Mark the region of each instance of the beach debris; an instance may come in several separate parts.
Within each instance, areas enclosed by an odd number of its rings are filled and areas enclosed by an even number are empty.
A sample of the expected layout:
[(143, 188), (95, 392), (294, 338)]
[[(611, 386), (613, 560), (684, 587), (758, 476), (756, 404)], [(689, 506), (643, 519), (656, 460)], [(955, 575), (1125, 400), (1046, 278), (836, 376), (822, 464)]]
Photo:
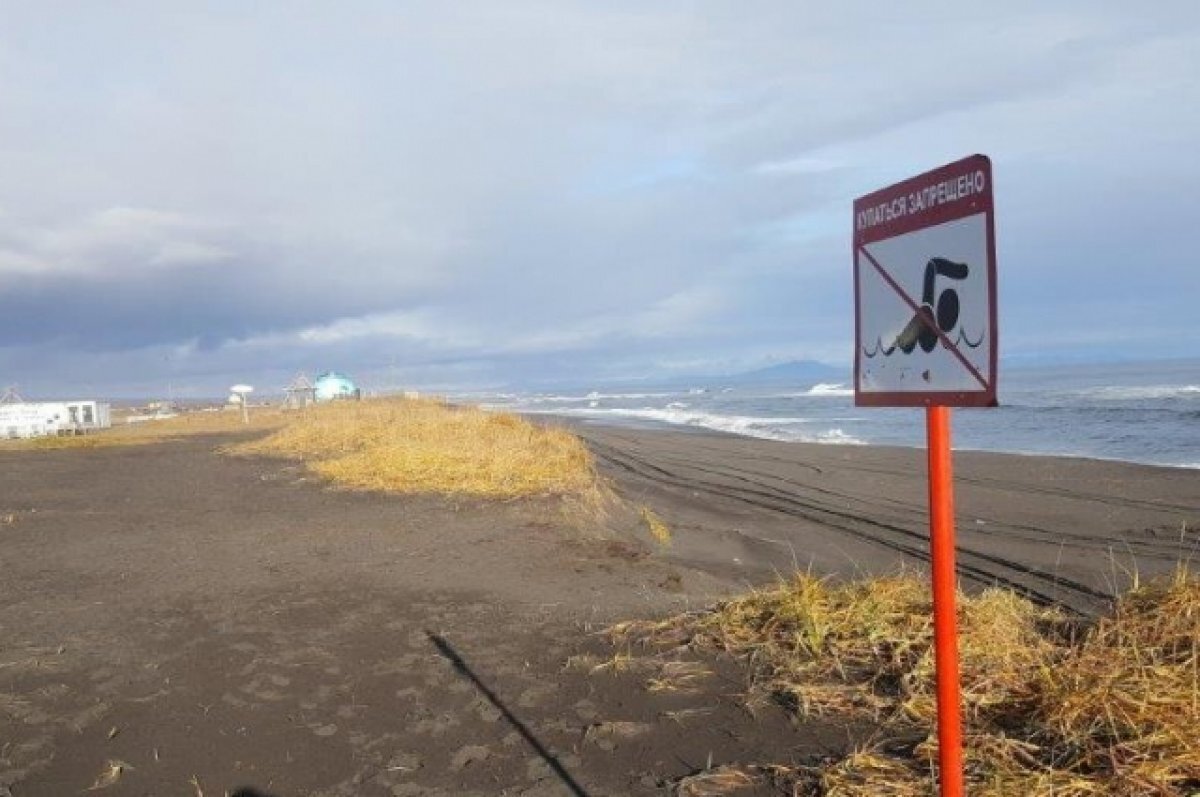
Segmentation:
[(107, 739), (111, 740), (120, 734), (121, 730), (119, 726), (112, 726), (107, 734)]
[(199, 781), (197, 776), (194, 773), (189, 780), (190, 785), (192, 785), (195, 790), (195, 797), (204, 797), (204, 792)]
[(115, 759), (109, 759), (106, 764), (104, 769), (98, 776), (93, 784), (85, 791), (95, 791), (110, 787), (116, 784), (125, 772), (134, 768), (125, 762)]

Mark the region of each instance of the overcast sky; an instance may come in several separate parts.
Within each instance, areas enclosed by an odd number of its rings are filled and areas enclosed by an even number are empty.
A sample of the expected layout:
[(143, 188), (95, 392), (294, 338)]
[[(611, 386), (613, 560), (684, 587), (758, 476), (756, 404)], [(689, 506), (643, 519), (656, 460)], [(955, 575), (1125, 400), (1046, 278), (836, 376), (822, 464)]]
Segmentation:
[(468, 387), (543, 379), (601, 379), (729, 372), (799, 357), (849, 366), (852, 350), (851, 201), (868, 191), (977, 151), (993, 157), (997, 200), (1002, 354), (1010, 359), (1190, 356), (1200, 340), (1200, 240), (1200, 3), (1193, 2), (657, 2), (67, 2), (0, 0), (0, 386), (16, 383), (27, 394), (77, 393), (215, 395), (236, 380), (277, 389), (296, 371), (344, 370), (371, 386)]

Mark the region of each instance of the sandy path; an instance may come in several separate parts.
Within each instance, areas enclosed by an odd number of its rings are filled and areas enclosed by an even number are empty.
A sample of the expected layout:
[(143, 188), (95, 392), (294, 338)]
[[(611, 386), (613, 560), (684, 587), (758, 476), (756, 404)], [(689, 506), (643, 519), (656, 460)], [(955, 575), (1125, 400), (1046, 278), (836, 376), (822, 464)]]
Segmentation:
[[(224, 458), (210, 438), (149, 447), (0, 455), (0, 557), (0, 795), (77, 795), (96, 783), (110, 759), (130, 765), (105, 795), (221, 795), (228, 793), (284, 795), (658, 794), (664, 782), (715, 762), (755, 757), (764, 750), (784, 759), (819, 743), (820, 733), (792, 733), (781, 712), (752, 717), (739, 705), (737, 682), (715, 681), (699, 712), (674, 717), (682, 697), (644, 693), (644, 673), (589, 673), (610, 651), (588, 633), (614, 618), (671, 612), (730, 587), (703, 573), (682, 574), (616, 529), (604, 538), (556, 518), (554, 507), (534, 502), (498, 505), (329, 491), (284, 462)], [(571, 656), (594, 654), (583, 666), (566, 666)]]

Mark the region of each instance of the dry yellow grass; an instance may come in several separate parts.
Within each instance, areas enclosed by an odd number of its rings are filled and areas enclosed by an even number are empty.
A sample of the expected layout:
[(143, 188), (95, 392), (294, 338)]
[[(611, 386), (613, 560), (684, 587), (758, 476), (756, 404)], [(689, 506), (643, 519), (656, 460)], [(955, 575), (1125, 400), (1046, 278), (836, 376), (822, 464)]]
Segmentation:
[(390, 399), (320, 405), (297, 417), (269, 436), (230, 448), (232, 453), (282, 456), (303, 460), (311, 470), (337, 484), (357, 489), (412, 493), (435, 493), (504, 499), (528, 496), (567, 496), (590, 499), (599, 497), (600, 486), (591, 454), (577, 437), (562, 429), (537, 426), (515, 415), (449, 405), (435, 400), (405, 400)]
[(250, 424), (243, 423), (241, 412), (228, 410), (183, 413), (175, 417), (132, 424), (117, 422), (112, 428), (78, 436), (53, 436), (13, 441), (0, 442), (1, 450), (24, 450), (89, 449), (116, 446), (148, 444), (195, 435), (274, 430), (284, 423), (288, 416), (277, 408), (255, 408), (249, 413)]
[(666, 548), (670, 546), (672, 541), (672, 534), (670, 529), (660, 516), (648, 507), (644, 506), (640, 509), (639, 514), (649, 533), (652, 537), (661, 547)]
[[(981, 796), (1019, 795), (1073, 797), (1155, 795), (1189, 796), (1200, 793), (1200, 582), (1182, 570), (1172, 579), (1137, 587), (1118, 599), (1110, 612), (1083, 630), (1055, 611), (1040, 608), (1006, 590), (988, 590), (977, 596), (960, 596), (960, 649), (969, 792)], [(624, 623), (611, 631), (625, 647), (636, 639), (669, 653), (684, 648), (724, 651), (747, 659), (755, 678), (752, 694), (773, 696), (804, 714), (868, 715), (879, 722), (882, 736), (931, 732), (905, 756), (880, 748), (864, 749), (831, 766), (795, 772), (795, 793), (851, 797), (931, 794), (936, 747), (932, 626), (927, 583), (910, 575), (839, 584), (801, 574), (788, 583), (719, 605), (714, 610), (656, 623)]]

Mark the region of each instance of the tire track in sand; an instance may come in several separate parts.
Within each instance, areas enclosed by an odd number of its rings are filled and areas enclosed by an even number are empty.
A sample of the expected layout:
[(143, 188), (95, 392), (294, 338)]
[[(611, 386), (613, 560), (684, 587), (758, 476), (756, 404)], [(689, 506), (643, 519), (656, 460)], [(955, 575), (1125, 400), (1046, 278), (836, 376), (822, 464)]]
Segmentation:
[[(650, 458), (633, 450), (636, 444), (613, 433), (602, 441), (591, 435), (584, 435), (598, 458), (627, 479), (631, 478), (707, 495), (812, 523), (925, 564), (929, 561), (928, 535), (922, 522), (911, 526), (885, 521), (854, 505), (863, 503), (856, 497), (796, 483), (797, 491), (784, 491), (767, 482), (776, 478), (724, 465), (713, 458), (687, 462), (669, 457)], [(962, 578), (981, 586), (1002, 585), (1013, 589), (1042, 604), (1058, 603), (1080, 612), (1092, 612), (1111, 596), (1084, 583), (1005, 557), (985, 552), (959, 542), (958, 569)], [(1047, 549), (1056, 549), (1059, 541), (1046, 540)], [(826, 494), (824, 500), (811, 494)], [(827, 499), (837, 498), (837, 505)]]

